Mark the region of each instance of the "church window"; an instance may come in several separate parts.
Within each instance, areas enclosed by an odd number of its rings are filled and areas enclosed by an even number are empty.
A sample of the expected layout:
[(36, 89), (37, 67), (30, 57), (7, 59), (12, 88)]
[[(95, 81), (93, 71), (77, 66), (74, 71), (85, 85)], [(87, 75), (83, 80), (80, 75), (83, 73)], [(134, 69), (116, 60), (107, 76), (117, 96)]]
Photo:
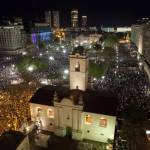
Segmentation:
[(36, 108), (37, 112), (37, 117), (39, 117), (42, 111), (43, 110), (39, 107)]
[(37, 107), (37, 111), (39, 114), (42, 110), (40, 107)]
[(54, 111), (52, 109), (48, 109), (47, 114), (49, 118), (54, 118)]
[(100, 122), (98, 123), (100, 123), (100, 127), (107, 127), (107, 119), (103, 118), (100, 118)]
[(75, 66), (75, 71), (78, 72), (80, 71), (80, 65), (78, 61)]
[(92, 124), (93, 120), (91, 115), (86, 115), (85, 118), (85, 124)]

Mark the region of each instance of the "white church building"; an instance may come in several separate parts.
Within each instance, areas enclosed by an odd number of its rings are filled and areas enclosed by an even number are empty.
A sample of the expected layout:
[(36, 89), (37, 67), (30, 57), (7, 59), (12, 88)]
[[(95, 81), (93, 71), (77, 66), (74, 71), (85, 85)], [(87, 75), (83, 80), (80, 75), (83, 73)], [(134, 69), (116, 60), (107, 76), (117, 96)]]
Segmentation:
[(109, 139), (113, 140), (115, 133), (116, 119), (117, 101), (116, 97), (110, 94), (106, 93), (100, 93), (94, 90), (88, 88), (88, 76), (89, 64), (88, 57), (84, 50), (76, 48), (70, 56), (70, 89), (62, 86), (46, 86), (39, 89), (37, 91), (33, 96), (30, 101), (31, 120), (37, 123), (42, 130), (46, 130), (52, 132), (56, 135), (61, 136), (69, 136), (73, 139), (80, 140), (87, 139), (101, 142), (105, 142)]

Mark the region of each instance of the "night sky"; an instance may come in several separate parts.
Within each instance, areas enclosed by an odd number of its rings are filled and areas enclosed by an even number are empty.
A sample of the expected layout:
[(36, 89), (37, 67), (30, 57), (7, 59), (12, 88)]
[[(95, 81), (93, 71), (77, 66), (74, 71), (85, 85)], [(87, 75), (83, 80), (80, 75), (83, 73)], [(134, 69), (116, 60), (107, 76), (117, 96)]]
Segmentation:
[(0, 9), (0, 16), (10, 16), (8, 17), (15, 16), (21, 16), (26, 20), (32, 19), (36, 16), (41, 16), (44, 14), (44, 10), (59, 10), (60, 12), (60, 17), (61, 25), (63, 26), (67, 25), (68, 27), (70, 24), (70, 10), (74, 8), (79, 10), (79, 15), (87, 15), (88, 17), (88, 24), (89, 26), (93, 26), (95, 25), (99, 27), (103, 24), (104, 25), (111, 25), (109, 26), (118, 25), (129, 25), (133, 23), (138, 19), (142, 18), (143, 17), (150, 17), (150, 14), (148, 1), (144, 0), (140, 2), (137, 1), (139, 0), (125, 0), (127, 1), (119, 0), (121, 1), (113, 0), (62, 0), (1, 0)]

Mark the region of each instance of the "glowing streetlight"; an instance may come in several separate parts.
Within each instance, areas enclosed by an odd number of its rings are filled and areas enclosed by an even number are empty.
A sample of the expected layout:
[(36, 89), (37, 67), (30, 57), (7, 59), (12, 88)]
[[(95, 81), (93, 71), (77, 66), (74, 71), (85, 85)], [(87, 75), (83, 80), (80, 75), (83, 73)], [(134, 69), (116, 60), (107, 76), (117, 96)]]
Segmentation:
[(104, 80), (105, 78), (105, 76), (100, 77)]
[(55, 57), (51, 56), (50, 55), (49, 60), (54, 60), (54, 58)]
[(30, 72), (32, 72), (34, 69), (35, 68), (31, 65), (26, 69)]
[(16, 65), (12, 64), (12, 68), (15, 68), (15, 66)]
[(40, 53), (39, 56), (42, 56), (44, 54)]
[(22, 53), (23, 57), (25, 55), (27, 55), (27, 53), (28, 52), (24, 51)]
[(92, 79), (95, 81), (98, 79), (94, 78)]
[(66, 53), (66, 50), (63, 50), (63, 53)]
[(139, 66), (142, 66), (144, 64), (141, 62), (139, 62)]
[(67, 69), (65, 69), (64, 72), (64, 74), (69, 74), (69, 70)]

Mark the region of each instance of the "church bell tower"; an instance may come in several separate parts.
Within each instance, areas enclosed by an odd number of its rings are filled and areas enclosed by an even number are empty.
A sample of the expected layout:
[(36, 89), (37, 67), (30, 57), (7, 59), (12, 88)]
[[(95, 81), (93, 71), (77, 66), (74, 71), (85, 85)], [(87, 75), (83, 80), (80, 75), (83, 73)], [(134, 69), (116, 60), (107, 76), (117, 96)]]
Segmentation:
[(88, 74), (89, 66), (89, 62), (87, 54), (84, 49), (83, 47), (79, 46), (80, 47), (75, 48), (70, 56), (70, 70), (69, 68), (70, 72), (70, 89), (79, 89), (85, 91), (87, 89), (88, 83)]

